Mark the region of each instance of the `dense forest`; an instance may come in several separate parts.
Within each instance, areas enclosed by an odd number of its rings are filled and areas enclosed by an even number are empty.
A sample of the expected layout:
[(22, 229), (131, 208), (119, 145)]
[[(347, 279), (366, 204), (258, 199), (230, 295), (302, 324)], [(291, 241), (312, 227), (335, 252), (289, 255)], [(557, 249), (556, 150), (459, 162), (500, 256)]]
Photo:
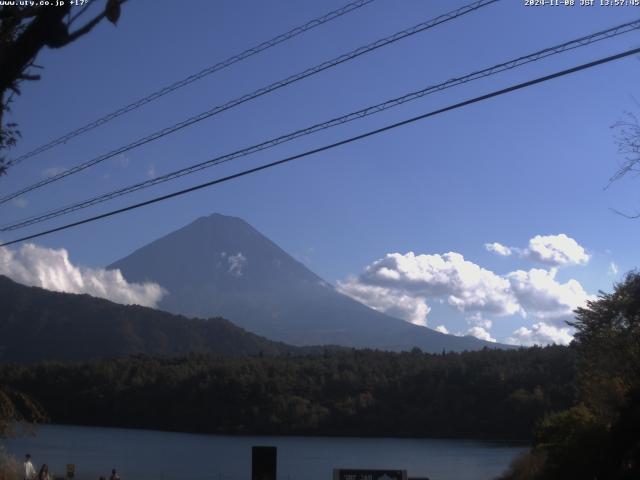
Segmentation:
[(31, 396), (41, 404), (54, 422), (216, 433), (251, 434), (422, 436), (528, 438), (537, 419), (548, 413), (568, 408), (574, 400), (575, 361), (573, 352), (565, 346), (516, 350), (490, 350), (462, 353), (425, 354), (417, 349), (404, 353), (358, 350), (303, 356), (220, 357), (196, 355), (175, 359), (139, 356), (116, 360), (74, 364), (44, 363), (31, 366), (3, 365), (0, 369), (0, 381)]

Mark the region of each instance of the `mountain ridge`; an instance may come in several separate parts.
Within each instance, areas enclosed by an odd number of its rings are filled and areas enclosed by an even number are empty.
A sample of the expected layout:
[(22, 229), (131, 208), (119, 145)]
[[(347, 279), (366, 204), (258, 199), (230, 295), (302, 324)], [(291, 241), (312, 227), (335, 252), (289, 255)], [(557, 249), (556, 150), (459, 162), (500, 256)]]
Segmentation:
[(0, 274), (0, 303), (2, 310), (0, 317), (0, 362), (30, 363), (44, 360), (55, 361), (77, 361), (116, 358), (137, 354), (172, 356), (200, 353), (227, 355), (271, 355), (316, 353), (324, 350), (318, 347), (305, 350), (279, 342), (275, 342), (246, 331), (223, 318), (194, 319), (137, 305), (123, 305), (85, 294), (76, 294), (50, 291), (37, 287), (29, 287), (18, 283)]
[(241, 327), (268, 338), (299, 346), (329, 344), (360, 348), (375, 348), (398, 351), (417, 347), (429, 352), (473, 350), (484, 348), (512, 348), (467, 336), (461, 337), (443, 334), (376, 311), (341, 293), (242, 219), (215, 213), (207, 217), (201, 217), (187, 225), (145, 245), (106, 268), (119, 269), (129, 282), (155, 281), (169, 292), (158, 304), (158, 308), (174, 313), (198, 317), (221, 316)]

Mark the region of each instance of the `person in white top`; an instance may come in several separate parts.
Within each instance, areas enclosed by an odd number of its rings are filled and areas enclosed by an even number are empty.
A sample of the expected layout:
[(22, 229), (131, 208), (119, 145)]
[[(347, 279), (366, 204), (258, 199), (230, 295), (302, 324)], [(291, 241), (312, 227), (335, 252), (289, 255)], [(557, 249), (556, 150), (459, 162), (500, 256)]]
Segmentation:
[(24, 464), (24, 480), (32, 480), (36, 477), (37, 473), (31, 461), (31, 456), (30, 454), (26, 454)]

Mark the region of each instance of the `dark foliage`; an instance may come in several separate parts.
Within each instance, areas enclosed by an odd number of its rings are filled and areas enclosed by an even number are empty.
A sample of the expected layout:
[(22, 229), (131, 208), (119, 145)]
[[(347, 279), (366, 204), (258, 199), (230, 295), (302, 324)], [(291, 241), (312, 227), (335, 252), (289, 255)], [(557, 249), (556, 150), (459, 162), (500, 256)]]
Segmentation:
[[(578, 375), (576, 380), (577, 402), (570, 409), (547, 416), (536, 430), (533, 452), (529, 458), (544, 459), (542, 466), (537, 462), (537, 475), (529, 476), (522, 466), (514, 465), (512, 470), (504, 479), (518, 479), (522, 478), (541, 479), (585, 478), (601, 480), (628, 480), (640, 478), (640, 273), (630, 272), (611, 294), (601, 293), (597, 300), (576, 311), (576, 319), (572, 324), (577, 330), (572, 349), (576, 352)], [(520, 459), (523, 466), (528, 463)]]
[(36, 424), (45, 421), (47, 418), (41, 406), (29, 396), (23, 393), (5, 385), (0, 384), (0, 438), (7, 437), (15, 435), (18, 426), (25, 428), (28, 430)]
[(264, 357), (220, 357), (193, 355), (177, 359), (141, 356), (117, 360), (75, 364), (43, 363), (31, 366), (4, 365), (0, 367), (0, 380), (31, 395), (42, 404), (55, 422), (79, 424), (238, 434), (355, 435), (528, 438), (537, 419), (546, 414), (567, 408), (573, 402), (574, 356), (566, 346), (503, 351), (489, 349), (466, 353), (424, 354), (419, 349), (401, 354), (368, 350), (328, 352), (323, 355)]
[(142, 353), (158, 355), (182, 355), (193, 352), (229, 355), (303, 353), (323, 350), (320, 348), (298, 348), (278, 342), (274, 342), (248, 332), (221, 318), (213, 318), (208, 320), (192, 319), (140, 306), (126, 306), (89, 296), (54, 292), (18, 284), (0, 275), (0, 361), (11, 362), (34, 362), (44, 360), (82, 360), (119, 357)]

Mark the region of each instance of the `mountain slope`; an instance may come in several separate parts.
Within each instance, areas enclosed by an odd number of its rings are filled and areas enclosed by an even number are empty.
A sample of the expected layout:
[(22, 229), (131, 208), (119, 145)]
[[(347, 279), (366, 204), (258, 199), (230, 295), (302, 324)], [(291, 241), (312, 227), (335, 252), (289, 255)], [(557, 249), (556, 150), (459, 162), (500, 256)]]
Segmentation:
[(230, 319), (233, 323), (268, 338), (298, 345), (332, 344), (346, 346), (402, 350), (418, 346), (428, 352), (473, 350), (497, 345), (474, 338), (445, 335), (427, 328), (416, 326), (373, 310), (340, 293), (241, 219), (217, 214), (202, 218), (143, 247), (108, 267), (120, 269), (129, 282), (154, 281), (170, 292), (159, 304), (160, 309), (189, 316), (206, 317), (217, 315)]
[(36, 287), (26, 287), (0, 275), (0, 362), (34, 362), (44, 360), (81, 360), (119, 357), (141, 353), (159, 355), (181, 355), (194, 352), (230, 355), (257, 354), (279, 354), (300, 352), (298, 348), (268, 340), (246, 331), (221, 318), (213, 318), (208, 320), (190, 319), (145, 307), (120, 305), (109, 301), (85, 295), (52, 292)]

